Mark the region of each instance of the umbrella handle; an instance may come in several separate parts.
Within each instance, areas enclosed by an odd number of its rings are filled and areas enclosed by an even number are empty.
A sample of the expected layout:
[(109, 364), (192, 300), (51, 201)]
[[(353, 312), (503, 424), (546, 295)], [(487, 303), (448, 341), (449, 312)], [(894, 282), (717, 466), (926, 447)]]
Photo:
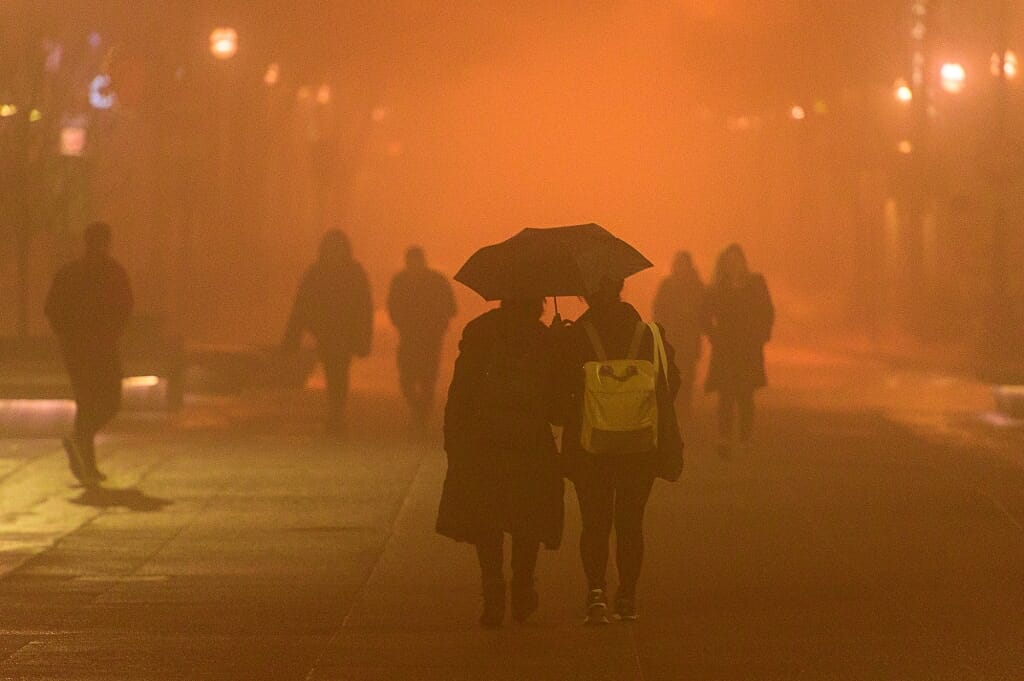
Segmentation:
[(553, 296), (554, 306), (556, 318), (559, 314), (558, 305), (558, 298), (557, 296)]

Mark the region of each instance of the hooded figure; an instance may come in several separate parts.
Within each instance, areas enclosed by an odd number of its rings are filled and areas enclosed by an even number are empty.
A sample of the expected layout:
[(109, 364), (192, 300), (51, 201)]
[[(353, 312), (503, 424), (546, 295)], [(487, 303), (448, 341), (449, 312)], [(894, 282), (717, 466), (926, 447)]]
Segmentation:
[[(719, 393), (719, 454), (727, 459), (735, 447), (742, 453), (748, 450), (754, 422), (754, 392), (767, 384), (763, 347), (771, 337), (775, 311), (764, 277), (749, 270), (744, 252), (738, 244), (732, 244), (719, 255), (714, 278), (706, 299), (706, 330), (712, 349), (706, 391)], [(733, 441), (738, 412), (739, 441)]]
[(350, 364), (353, 356), (364, 357), (369, 354), (373, 327), (373, 310), (369, 286), (365, 270), (353, 259), (348, 237), (341, 230), (329, 230), (321, 240), (318, 259), (305, 273), (298, 290), (282, 344), (284, 351), (294, 352), (298, 350), (304, 332), (308, 332), (316, 339), (318, 350), (326, 375), (328, 403), (327, 426), (333, 433), (344, 429), (344, 410), (348, 392)]
[(127, 275), (123, 267), (110, 256), (111, 230), (106, 223), (93, 223), (84, 231), (85, 255), (61, 268), (55, 277), (45, 303), (45, 312), (60, 343), (76, 403), (76, 411), (73, 435), (63, 440), (73, 475), (86, 484), (96, 484), (106, 478), (96, 466), (94, 436), (114, 417), (120, 408), (122, 375), (118, 345), (131, 316), (133, 299)]
[(534, 586), (534, 571), (540, 543), (553, 550), (560, 545), (563, 526), (563, 479), (549, 422), (552, 398), (550, 330), (538, 320), (543, 312), (543, 299), (502, 302), (502, 306), (470, 321), (464, 329), (445, 411), (444, 430), (448, 467), (435, 529), (442, 535), (477, 546), (485, 602), (480, 624), (490, 628), (501, 626), (505, 610), (505, 586), (503, 570), (504, 533), (511, 534), (512, 583), (511, 588), (513, 618), (522, 622), (537, 608), (538, 596)]
[(668, 336), (672, 339), (681, 376), (681, 399), (682, 415), (689, 417), (692, 411), (692, 396), (696, 375), (696, 367), (701, 355), (701, 341), (705, 325), (703, 319), (705, 295), (705, 287), (694, 265), (690, 252), (680, 251), (675, 257), (671, 275), (661, 282), (653, 303), (653, 315), (655, 320), (664, 327)]

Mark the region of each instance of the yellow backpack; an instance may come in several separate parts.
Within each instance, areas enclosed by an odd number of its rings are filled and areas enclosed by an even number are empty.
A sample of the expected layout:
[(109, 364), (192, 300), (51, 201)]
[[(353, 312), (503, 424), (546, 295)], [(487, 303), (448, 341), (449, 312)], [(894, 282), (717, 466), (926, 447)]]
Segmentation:
[[(658, 423), (657, 387), (659, 372), (668, 380), (666, 352), (659, 328), (654, 322), (647, 324), (639, 321), (626, 359), (609, 359), (595, 327), (589, 322), (582, 323), (598, 359), (584, 364), (585, 373), (581, 441), (584, 451), (596, 454), (632, 454), (654, 451), (658, 446)], [(649, 329), (652, 333), (654, 350), (652, 360), (637, 359), (645, 332)]]

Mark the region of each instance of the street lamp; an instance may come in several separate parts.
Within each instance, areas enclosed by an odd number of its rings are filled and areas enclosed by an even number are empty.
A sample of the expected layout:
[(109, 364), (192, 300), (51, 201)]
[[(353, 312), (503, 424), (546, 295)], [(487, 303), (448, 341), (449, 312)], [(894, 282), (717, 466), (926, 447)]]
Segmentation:
[(909, 103), (913, 101), (914, 95), (913, 91), (904, 79), (899, 79), (895, 84), (894, 96), (900, 103)]
[(238, 35), (235, 29), (228, 27), (220, 27), (213, 30), (210, 35), (210, 52), (216, 58), (222, 60), (228, 60), (236, 55), (238, 48)]
[(940, 72), (941, 81), (941, 85), (944, 90), (951, 94), (957, 94), (964, 90), (966, 82), (966, 70), (962, 64), (954, 62), (949, 62), (942, 65)]

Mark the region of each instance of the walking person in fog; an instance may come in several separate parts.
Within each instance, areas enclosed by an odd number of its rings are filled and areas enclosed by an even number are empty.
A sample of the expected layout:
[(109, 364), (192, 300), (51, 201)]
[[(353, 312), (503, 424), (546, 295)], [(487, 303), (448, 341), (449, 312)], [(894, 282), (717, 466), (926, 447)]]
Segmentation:
[(540, 543), (553, 550), (560, 546), (563, 524), (563, 482), (549, 420), (552, 402), (550, 330), (539, 321), (544, 309), (544, 299), (503, 300), (500, 307), (470, 321), (464, 329), (445, 411), (444, 433), (448, 464), (436, 527), (439, 534), (475, 545), (481, 572), (484, 604), (480, 622), (486, 628), (500, 627), (505, 617), (504, 534), (511, 535), (511, 608), (514, 621), (523, 622), (539, 607), (534, 575)]
[(406, 253), (406, 268), (394, 276), (390, 286), (387, 303), (389, 315), (399, 334), (397, 361), (401, 391), (411, 410), (416, 427), (425, 427), (432, 410), (443, 338), (451, 319), (457, 312), (451, 285), (441, 273), (428, 268), (424, 251), (420, 246), (411, 246)]
[(712, 349), (706, 391), (719, 393), (719, 454), (724, 458), (730, 457), (734, 450), (742, 454), (749, 452), (754, 420), (754, 392), (767, 384), (763, 348), (764, 344), (770, 339), (774, 322), (774, 307), (764, 277), (749, 270), (744, 252), (738, 244), (732, 244), (720, 254), (706, 300), (706, 330)]
[[(665, 452), (675, 451), (681, 466), (682, 445), (672, 404), (679, 388), (679, 373), (671, 346), (664, 342), (665, 365), (655, 373), (658, 397), (658, 418), (654, 432), (632, 441), (633, 432), (604, 432), (608, 443), (599, 454), (588, 448), (583, 437), (585, 430), (585, 392), (588, 388), (584, 365), (622, 358), (651, 360), (658, 365), (655, 335), (632, 306), (620, 299), (624, 281), (604, 279), (598, 291), (585, 297), (589, 309), (571, 326), (565, 329), (559, 342), (558, 372), (565, 422), (561, 447), (567, 475), (576, 487), (582, 522), (580, 553), (588, 584), (586, 624), (607, 624), (606, 576), (612, 527), (616, 533), (616, 565), (620, 582), (614, 599), (614, 615), (621, 620), (637, 620), (636, 591), (644, 554), (643, 517), (655, 478), (678, 479), (679, 469), (669, 472)], [(598, 375), (623, 380), (602, 367)]]
[(653, 318), (664, 328), (676, 351), (676, 361), (680, 370), (680, 404), (683, 417), (687, 419), (691, 416), (693, 387), (696, 379), (696, 368), (702, 352), (703, 319), (705, 287), (693, 263), (691, 254), (685, 250), (676, 254), (670, 276), (663, 280), (656, 294), (653, 305)]
[(85, 485), (95, 485), (107, 478), (96, 466), (95, 435), (111, 421), (120, 409), (122, 374), (118, 346), (132, 313), (133, 298), (125, 269), (110, 256), (111, 230), (106, 223), (92, 223), (84, 231), (85, 253), (83, 257), (64, 266), (56, 274), (45, 303), (45, 312), (60, 344), (76, 403), (73, 434), (63, 440), (72, 473)]
[(320, 243), (318, 260), (307, 270), (300, 284), (282, 343), (283, 351), (297, 353), (304, 332), (308, 332), (316, 339), (318, 351), (326, 376), (328, 404), (326, 422), (329, 433), (342, 433), (345, 427), (345, 409), (349, 388), (349, 374), (352, 357), (364, 357), (369, 354), (373, 327), (373, 309), (367, 276), (361, 265), (353, 259), (349, 239), (342, 230), (334, 229), (325, 233)]

